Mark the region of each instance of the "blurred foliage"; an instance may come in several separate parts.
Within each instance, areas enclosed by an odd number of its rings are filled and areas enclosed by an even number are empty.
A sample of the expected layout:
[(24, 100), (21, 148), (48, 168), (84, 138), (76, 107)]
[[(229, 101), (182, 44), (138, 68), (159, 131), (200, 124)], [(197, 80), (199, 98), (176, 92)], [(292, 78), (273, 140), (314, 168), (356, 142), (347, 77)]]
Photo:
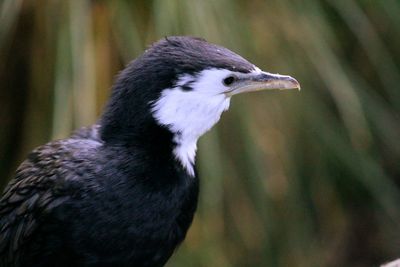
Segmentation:
[(74, 128), (95, 122), (108, 96), (114, 75), (151, 43), (167, 35), (190, 35), (199, 36), (234, 50), (265, 70), (293, 75), (301, 82), (303, 90), (299, 92), (264, 92), (235, 98), (219, 125), (201, 139), (198, 158), (202, 187), (199, 210), (186, 240), (167, 266), (221, 267), (236, 266), (372, 266), (400, 255), (400, 240), (400, 2), (396, 0), (269, 0), (215, 0), (93, 1), (31, 0), (1, 0), (0, 5), (0, 181), (2, 187), (12, 176), (13, 171), (31, 149), (54, 138), (66, 138)]

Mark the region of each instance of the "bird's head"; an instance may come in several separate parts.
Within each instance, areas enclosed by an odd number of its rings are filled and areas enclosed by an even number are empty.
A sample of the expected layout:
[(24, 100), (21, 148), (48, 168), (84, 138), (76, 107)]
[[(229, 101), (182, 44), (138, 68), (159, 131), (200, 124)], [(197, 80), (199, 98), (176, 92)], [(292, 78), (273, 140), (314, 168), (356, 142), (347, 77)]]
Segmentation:
[[(174, 155), (188, 172), (192, 175), (197, 139), (218, 122), (222, 113), (228, 109), (231, 97), (237, 94), (262, 90), (281, 89), (301, 89), (299, 84), (293, 77), (265, 72), (235, 53), (223, 47), (211, 44), (202, 39), (187, 37), (168, 37), (154, 44), (139, 57), (135, 60), (120, 74), (113, 91), (113, 95), (102, 120), (113, 126), (108, 128), (111, 136), (110, 129), (116, 131), (120, 129), (130, 127), (132, 132), (143, 135), (146, 128), (146, 123), (151, 121), (172, 134), (173, 150)], [(114, 114), (113, 118), (107, 120), (108, 114)], [(107, 131), (103, 131), (103, 137), (107, 138)]]

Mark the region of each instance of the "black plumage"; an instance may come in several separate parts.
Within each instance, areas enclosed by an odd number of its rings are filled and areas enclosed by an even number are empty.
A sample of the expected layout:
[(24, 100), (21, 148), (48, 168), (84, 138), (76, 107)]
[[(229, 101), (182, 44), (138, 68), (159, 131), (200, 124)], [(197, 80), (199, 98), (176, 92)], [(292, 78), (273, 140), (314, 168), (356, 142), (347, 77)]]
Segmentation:
[[(158, 124), (150, 111), (150, 104), (159, 98), (165, 88), (174, 88), (178, 77), (183, 74), (190, 74), (194, 77), (202, 70), (210, 68), (225, 69), (247, 74), (254, 69), (254, 65), (225, 48), (210, 44), (200, 39), (185, 37), (170, 37), (156, 43), (142, 55), (127, 66), (119, 75), (113, 87), (112, 95), (98, 124), (78, 131), (69, 138), (51, 142), (32, 151), (18, 169), (14, 178), (6, 188), (0, 202), (0, 267), (17, 266), (119, 266), (152, 267), (163, 266), (178, 245), (183, 240), (192, 221), (197, 204), (199, 185), (197, 174), (191, 175), (173, 155), (173, 150), (176, 145), (174, 135), (167, 126)], [(193, 81), (188, 81), (180, 90), (190, 92)]]

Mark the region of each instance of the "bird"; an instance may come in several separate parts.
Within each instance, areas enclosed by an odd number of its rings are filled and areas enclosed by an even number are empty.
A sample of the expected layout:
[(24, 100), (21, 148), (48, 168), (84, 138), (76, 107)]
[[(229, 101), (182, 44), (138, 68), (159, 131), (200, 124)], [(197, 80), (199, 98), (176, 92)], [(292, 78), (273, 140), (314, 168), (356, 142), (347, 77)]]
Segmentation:
[(76, 266), (101, 267), (111, 266), (160, 267), (164, 265), (184, 239), (193, 219), (197, 206), (199, 190), (199, 179), (195, 162), (198, 139), (218, 122), (223, 112), (229, 109), (231, 97), (242, 93), (274, 89), (300, 89), (299, 81), (290, 76), (265, 72), (239, 55), (224, 47), (210, 43), (201, 38), (185, 36), (170, 36), (157, 41), (130, 63), (117, 76), (102, 114), (95, 124), (79, 129), (68, 138), (49, 142), (33, 150), (17, 169), (13, 178), (6, 187), (0, 199), (0, 267)]

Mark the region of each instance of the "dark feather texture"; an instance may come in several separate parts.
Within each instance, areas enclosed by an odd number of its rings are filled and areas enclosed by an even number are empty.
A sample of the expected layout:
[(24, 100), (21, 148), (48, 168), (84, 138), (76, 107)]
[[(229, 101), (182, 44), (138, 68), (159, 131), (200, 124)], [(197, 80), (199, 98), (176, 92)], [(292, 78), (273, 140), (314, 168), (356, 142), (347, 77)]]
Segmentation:
[(185, 73), (195, 74), (207, 68), (223, 68), (247, 73), (254, 69), (253, 65), (225, 48), (210, 44), (200, 39), (184, 37), (170, 37), (155, 44), (122, 71), (114, 86), (111, 98), (98, 125), (81, 129), (68, 139), (51, 142), (34, 150), (17, 170), (16, 175), (5, 190), (0, 202), (0, 267), (19, 266), (40, 267), (47, 266), (116, 266), (155, 267), (163, 266), (178, 245), (184, 238), (193, 218), (198, 199), (198, 178), (188, 175), (172, 153), (175, 144), (172, 133), (165, 127), (157, 124), (150, 111), (149, 104), (160, 96), (162, 90), (173, 87), (178, 76)]
[[(97, 141), (97, 137), (86, 134), (96, 129), (86, 129), (71, 139), (52, 142), (32, 152), (18, 170), (16, 177), (5, 191), (0, 203), (0, 232), (0, 266), (162, 266), (183, 239), (192, 220), (197, 201), (198, 180), (188, 176), (174, 160), (166, 161), (162, 158), (158, 161), (149, 162), (147, 158), (154, 158), (143, 148), (110, 147)], [(82, 139), (78, 136), (91, 137), (91, 139)]]

